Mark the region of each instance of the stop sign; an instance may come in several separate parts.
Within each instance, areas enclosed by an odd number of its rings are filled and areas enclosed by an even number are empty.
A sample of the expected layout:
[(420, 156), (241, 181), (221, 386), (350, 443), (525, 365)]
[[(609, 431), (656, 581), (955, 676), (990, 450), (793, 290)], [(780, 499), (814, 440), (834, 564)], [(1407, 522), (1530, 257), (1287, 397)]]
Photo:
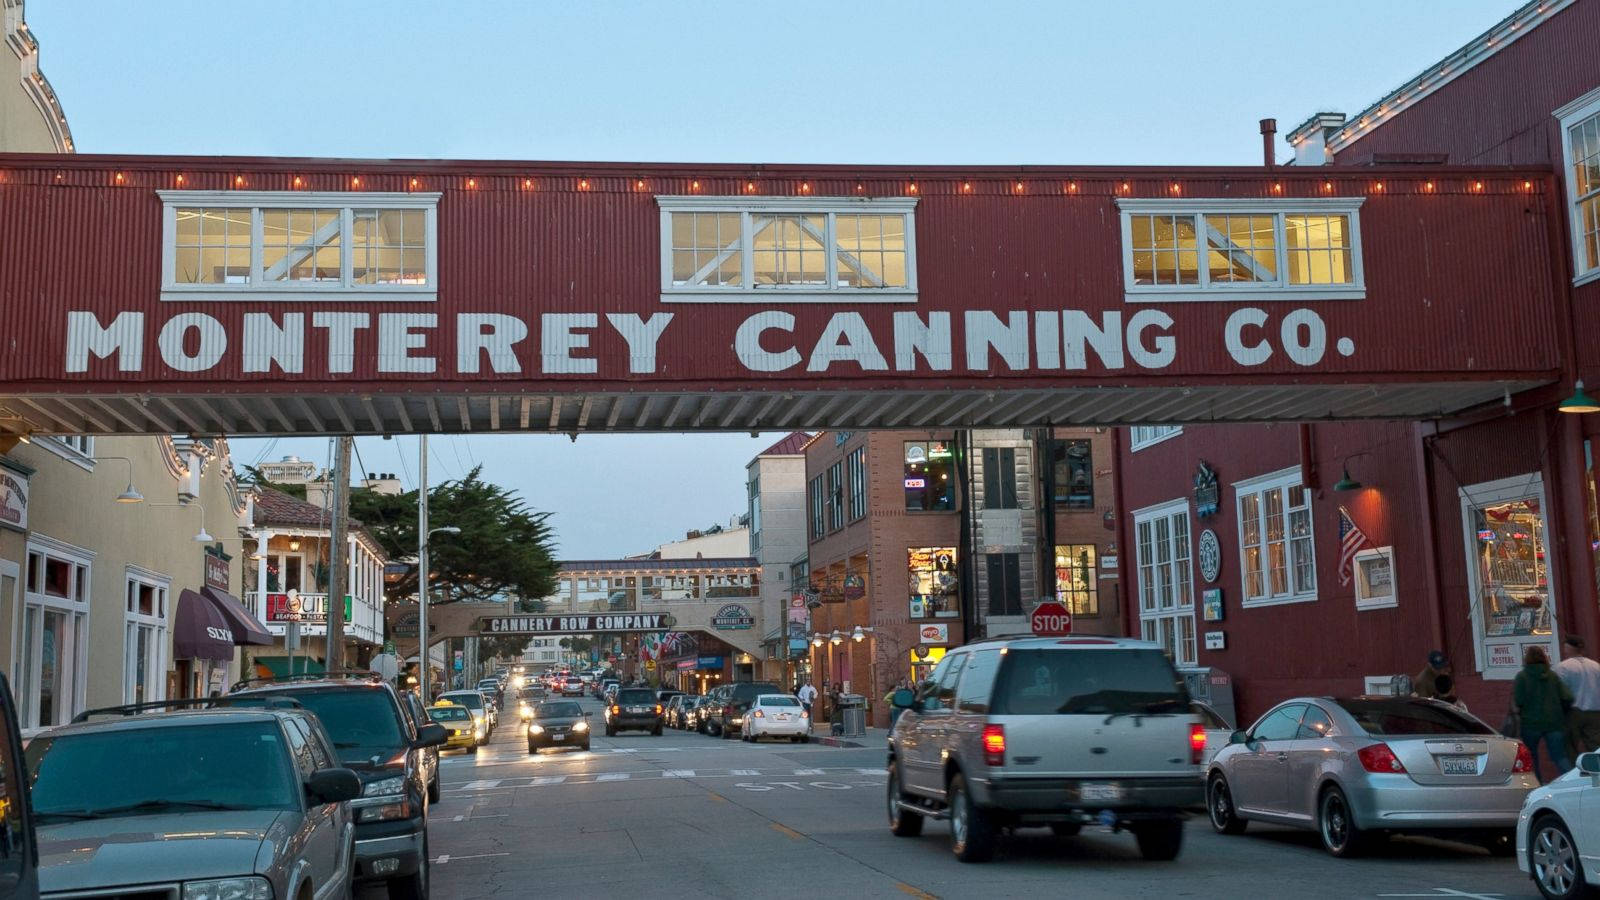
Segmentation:
[(1070, 611), (1057, 601), (1046, 601), (1037, 606), (1031, 615), (1031, 628), (1034, 634), (1042, 636), (1062, 636), (1070, 634), (1072, 630), (1072, 620)]

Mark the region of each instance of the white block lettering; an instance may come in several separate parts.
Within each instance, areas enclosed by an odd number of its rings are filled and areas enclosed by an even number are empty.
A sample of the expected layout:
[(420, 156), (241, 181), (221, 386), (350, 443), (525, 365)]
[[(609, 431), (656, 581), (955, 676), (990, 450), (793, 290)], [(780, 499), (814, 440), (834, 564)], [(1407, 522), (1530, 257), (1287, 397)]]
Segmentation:
[(1120, 311), (1108, 311), (1104, 313), (1102, 323), (1098, 324), (1086, 312), (1079, 310), (1065, 310), (1063, 314), (1063, 328), (1065, 359), (1064, 368), (1068, 370), (1082, 370), (1088, 367), (1088, 347), (1093, 348), (1103, 367), (1110, 370), (1121, 369), (1125, 364)]
[(1060, 357), (1062, 345), (1059, 314), (1053, 311), (1039, 311), (1034, 314), (1034, 328), (1035, 354), (1038, 367), (1042, 369), (1060, 369)]
[(1228, 318), (1225, 324), (1224, 340), (1226, 349), (1232, 358), (1241, 365), (1254, 366), (1264, 363), (1271, 357), (1273, 350), (1269, 342), (1263, 339), (1251, 345), (1245, 345), (1243, 332), (1246, 327), (1262, 328), (1268, 319), (1267, 312), (1258, 308), (1246, 307), (1234, 311)]
[(675, 314), (664, 312), (656, 312), (646, 322), (637, 314), (608, 313), (605, 318), (627, 343), (629, 350), (629, 372), (635, 374), (651, 374), (656, 372), (657, 347), (661, 336)]
[(463, 374), (479, 374), (482, 354), (487, 352), (490, 371), (496, 374), (514, 374), (522, 372), (514, 351), (514, 345), (526, 338), (529, 332), (528, 326), (520, 317), (499, 314), (464, 313), (457, 316), (457, 372)]
[(378, 371), (388, 373), (433, 373), (437, 367), (437, 360), (431, 356), (412, 356), (411, 350), (426, 349), (428, 334), (417, 329), (434, 329), (437, 325), (437, 315), (432, 313), (381, 313), (379, 317), (379, 340)]
[(326, 329), (328, 345), (328, 372), (334, 374), (353, 372), (355, 331), (371, 327), (369, 314), (352, 312), (313, 312), (313, 327)]
[(806, 370), (813, 372), (824, 372), (835, 362), (855, 362), (863, 371), (879, 371), (888, 369), (887, 362), (875, 342), (862, 316), (855, 312), (835, 313), (826, 325), (813, 350)]
[(1325, 323), (1314, 310), (1302, 308), (1294, 310), (1285, 316), (1280, 328), (1280, 337), (1286, 353), (1293, 361), (1303, 366), (1313, 366), (1320, 362), (1326, 352), (1327, 338)]
[(67, 339), (65, 369), (70, 373), (87, 372), (89, 357), (106, 358), (116, 353), (119, 371), (136, 372), (142, 369), (144, 313), (127, 311), (118, 314), (107, 327), (102, 328), (95, 313), (88, 311), (69, 311), (67, 318)]
[(1138, 366), (1155, 369), (1164, 368), (1175, 359), (1176, 338), (1170, 333), (1162, 333), (1155, 336), (1152, 347), (1146, 347), (1143, 341), (1143, 331), (1152, 327), (1165, 331), (1172, 326), (1173, 320), (1167, 313), (1158, 310), (1144, 309), (1130, 317), (1127, 324), (1127, 352)]
[(246, 373), (268, 373), (275, 364), (285, 374), (299, 374), (304, 372), (304, 313), (284, 313), (281, 328), (270, 313), (247, 313), (243, 317), (242, 371)]
[(967, 369), (974, 371), (990, 371), (989, 358), (991, 348), (998, 353), (1008, 368), (1015, 371), (1028, 369), (1029, 364), (1028, 315), (1025, 311), (1011, 311), (1008, 315), (1008, 323), (1002, 323), (995, 313), (985, 310), (967, 310), (965, 316)]
[(902, 311), (893, 313), (895, 357), (895, 368), (899, 371), (912, 371), (916, 370), (915, 355), (920, 352), (933, 371), (949, 371), (953, 365), (951, 319), (949, 312), (929, 312), (926, 324), (916, 312)]
[(541, 347), (543, 372), (550, 374), (592, 374), (597, 372), (598, 363), (596, 358), (573, 356), (573, 351), (588, 348), (590, 344), (590, 334), (574, 330), (597, 328), (598, 316), (593, 313), (546, 313), (541, 316)]
[(778, 311), (764, 311), (750, 316), (739, 327), (735, 336), (735, 352), (742, 364), (752, 371), (763, 372), (776, 372), (792, 368), (801, 361), (801, 354), (792, 346), (779, 352), (766, 351), (761, 344), (761, 335), (768, 330), (794, 331), (795, 317), (790, 313)]
[[(183, 372), (199, 372), (213, 367), (221, 358), (227, 347), (227, 336), (222, 324), (215, 318), (205, 313), (183, 313), (172, 317), (163, 326), (158, 336), (158, 345), (164, 363), (175, 370)], [(196, 351), (192, 356), (186, 353), (184, 347), (185, 337), (190, 328), (197, 330), (199, 341)]]

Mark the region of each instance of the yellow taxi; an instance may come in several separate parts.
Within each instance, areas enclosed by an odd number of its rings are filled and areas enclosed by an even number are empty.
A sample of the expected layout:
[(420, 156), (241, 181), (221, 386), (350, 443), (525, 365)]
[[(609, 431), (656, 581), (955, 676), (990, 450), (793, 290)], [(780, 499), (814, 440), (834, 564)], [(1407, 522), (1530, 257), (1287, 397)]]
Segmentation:
[(485, 739), (485, 733), (482, 727), (475, 722), (470, 710), (465, 707), (445, 700), (434, 704), (429, 710), (429, 718), (435, 723), (442, 725), (450, 734), (443, 749), (459, 748), (471, 753), (476, 753), (477, 748)]

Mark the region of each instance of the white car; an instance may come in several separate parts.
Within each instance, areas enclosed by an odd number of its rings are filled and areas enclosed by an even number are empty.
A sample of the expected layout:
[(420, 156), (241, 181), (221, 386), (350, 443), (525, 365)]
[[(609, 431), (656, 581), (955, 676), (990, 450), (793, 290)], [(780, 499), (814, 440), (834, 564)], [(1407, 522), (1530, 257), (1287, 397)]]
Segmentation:
[(1576, 768), (1529, 793), (1521, 810), (1516, 830), (1516, 852), (1519, 869), (1531, 875), (1543, 897), (1560, 900), (1591, 895), (1600, 885), (1600, 752), (1590, 752), (1579, 755)]
[(743, 740), (756, 743), (763, 737), (786, 738), (793, 742), (808, 743), (811, 723), (808, 714), (796, 697), (786, 694), (763, 694), (756, 697), (749, 710), (741, 729)]

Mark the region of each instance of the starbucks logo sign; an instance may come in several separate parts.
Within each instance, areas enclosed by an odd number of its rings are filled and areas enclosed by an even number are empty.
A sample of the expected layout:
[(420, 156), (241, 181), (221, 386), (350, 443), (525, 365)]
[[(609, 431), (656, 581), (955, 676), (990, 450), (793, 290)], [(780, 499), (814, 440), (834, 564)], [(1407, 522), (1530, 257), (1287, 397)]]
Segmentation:
[(1219, 577), (1221, 564), (1221, 552), (1219, 539), (1214, 531), (1208, 528), (1201, 532), (1198, 543), (1198, 558), (1201, 576), (1205, 583), (1215, 583)]

